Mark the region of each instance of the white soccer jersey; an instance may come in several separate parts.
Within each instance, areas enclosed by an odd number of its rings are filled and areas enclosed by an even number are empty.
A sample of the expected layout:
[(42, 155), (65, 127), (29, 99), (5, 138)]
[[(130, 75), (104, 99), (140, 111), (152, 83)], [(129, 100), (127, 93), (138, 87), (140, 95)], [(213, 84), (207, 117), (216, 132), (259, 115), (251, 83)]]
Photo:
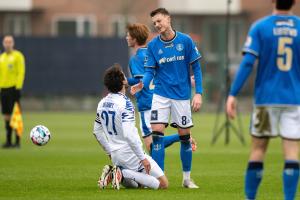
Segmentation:
[(146, 159), (142, 147), (142, 143), (139, 137), (137, 129), (135, 126), (135, 116), (134, 107), (132, 103), (128, 97), (121, 93), (110, 93), (104, 98), (99, 102), (97, 110), (97, 116), (94, 125), (94, 133), (97, 139), (107, 153), (110, 154), (115, 151), (122, 149), (126, 150), (131, 149), (136, 156), (141, 160)]

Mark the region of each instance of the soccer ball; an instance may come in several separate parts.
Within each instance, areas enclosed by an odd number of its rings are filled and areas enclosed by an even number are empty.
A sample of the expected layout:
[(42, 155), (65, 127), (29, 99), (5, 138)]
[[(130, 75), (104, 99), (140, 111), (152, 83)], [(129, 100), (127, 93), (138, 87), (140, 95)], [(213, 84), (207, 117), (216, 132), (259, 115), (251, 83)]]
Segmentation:
[(50, 139), (51, 135), (50, 132), (47, 127), (46, 127), (42, 125), (37, 125), (31, 130), (30, 134), (30, 138), (34, 144), (39, 145), (37, 146), (42, 146), (48, 143)]

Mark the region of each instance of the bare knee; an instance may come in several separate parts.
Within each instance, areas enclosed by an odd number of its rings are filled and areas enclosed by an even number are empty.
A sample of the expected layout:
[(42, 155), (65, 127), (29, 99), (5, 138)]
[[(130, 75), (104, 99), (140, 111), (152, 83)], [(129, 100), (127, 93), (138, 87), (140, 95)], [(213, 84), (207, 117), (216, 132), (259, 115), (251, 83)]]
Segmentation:
[(164, 133), (165, 128), (165, 124), (151, 124), (151, 127), (152, 131), (156, 131), (159, 132)]
[(253, 136), (252, 140), (252, 144), (250, 156), (250, 160), (253, 161), (263, 161), (264, 159), (265, 154), (267, 150), (268, 144), (269, 139), (265, 138), (254, 138)]

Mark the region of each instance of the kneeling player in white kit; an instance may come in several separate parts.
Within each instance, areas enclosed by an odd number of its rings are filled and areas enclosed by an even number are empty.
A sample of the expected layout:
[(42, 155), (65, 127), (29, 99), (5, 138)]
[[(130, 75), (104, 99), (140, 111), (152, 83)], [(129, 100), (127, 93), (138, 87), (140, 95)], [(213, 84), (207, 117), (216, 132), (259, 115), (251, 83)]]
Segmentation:
[(146, 187), (155, 189), (168, 187), (168, 181), (162, 170), (152, 158), (144, 153), (137, 129), (135, 126), (135, 116), (134, 107), (129, 98), (125, 96), (125, 86), (127, 85), (127, 81), (119, 65), (115, 65), (106, 70), (104, 78), (104, 83), (110, 93), (98, 103), (97, 116), (94, 125), (94, 134), (96, 138), (105, 151), (110, 157), (114, 167), (106, 165), (104, 167), (98, 183), (100, 188), (105, 188), (111, 181), (114, 189), (119, 189), (121, 183), (126, 187)]

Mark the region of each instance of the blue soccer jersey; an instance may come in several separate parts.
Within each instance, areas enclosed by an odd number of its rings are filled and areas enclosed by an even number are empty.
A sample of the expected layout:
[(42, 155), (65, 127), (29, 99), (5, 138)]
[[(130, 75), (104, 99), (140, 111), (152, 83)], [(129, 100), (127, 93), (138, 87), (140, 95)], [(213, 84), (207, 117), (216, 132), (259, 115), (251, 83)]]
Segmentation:
[[(131, 74), (132, 77), (137, 78), (143, 78), (145, 72), (144, 65), (145, 58), (146, 56), (147, 48), (139, 48), (136, 53), (136, 54), (131, 56), (129, 63), (129, 67)], [(151, 109), (153, 93), (153, 85), (148, 86), (150, 87), (145, 87), (139, 92), (135, 95), (137, 100), (137, 106), (139, 111), (151, 110), (149, 109)]]
[[(185, 100), (190, 99), (191, 95), (190, 69), (190, 65), (194, 62), (201, 58), (201, 56), (197, 48), (191, 38), (187, 35), (176, 31), (175, 36), (172, 40), (168, 41), (162, 40), (160, 36), (158, 36), (151, 40), (148, 45), (147, 57), (145, 63), (145, 68), (155, 68), (154, 81), (155, 86), (154, 93), (159, 95), (165, 97), (178, 100)], [(200, 66), (198, 70), (201, 72)]]
[(300, 31), (300, 18), (292, 15), (271, 15), (260, 20), (253, 24), (249, 32), (247, 40), (243, 49), (243, 53), (250, 53), (256, 56), (258, 60), (258, 64), (255, 85), (255, 104), (260, 105), (300, 105)]

